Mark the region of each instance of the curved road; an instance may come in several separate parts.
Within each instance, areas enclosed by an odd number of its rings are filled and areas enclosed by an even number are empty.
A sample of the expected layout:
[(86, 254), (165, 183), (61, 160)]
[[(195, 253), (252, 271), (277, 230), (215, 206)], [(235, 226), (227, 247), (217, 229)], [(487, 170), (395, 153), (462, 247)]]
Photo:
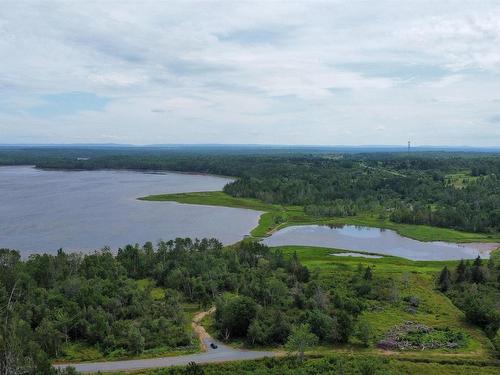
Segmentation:
[[(204, 316), (214, 311), (212, 308), (211, 310), (197, 314), (193, 319), (192, 325), (194, 330), (198, 335), (202, 344), (203, 353), (177, 356), (145, 359), (117, 361), (59, 364), (53, 366), (56, 368), (64, 368), (70, 366), (83, 373), (108, 372), (115, 371), (136, 370), (150, 368), (157, 368), (182, 365), (186, 365), (191, 362), (200, 363), (211, 363), (255, 359), (276, 356), (276, 352), (238, 350), (229, 347), (215, 340), (208, 334), (200, 323)], [(213, 349), (209, 346), (212, 342), (218, 345), (218, 349)]]

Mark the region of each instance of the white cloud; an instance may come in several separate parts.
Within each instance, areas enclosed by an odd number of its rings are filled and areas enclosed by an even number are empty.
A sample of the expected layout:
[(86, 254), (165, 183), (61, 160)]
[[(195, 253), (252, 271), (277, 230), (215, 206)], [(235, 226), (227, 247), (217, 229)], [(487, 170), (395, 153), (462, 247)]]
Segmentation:
[(146, 76), (141, 74), (134, 74), (130, 72), (126, 74), (122, 72), (123, 73), (110, 72), (112, 73), (101, 73), (97, 74), (93, 73), (89, 74), (88, 79), (92, 82), (106, 86), (113, 87), (126, 87), (135, 85), (146, 81)]
[[(490, 119), (497, 115), (500, 95), (500, 8), (496, 2), (407, 2), (396, 8), (393, 2), (274, 3), (202, 2), (19, 2), (4, 2), (0, 16), (0, 121), (2, 142), (105, 142), (111, 140), (127, 143), (261, 143), (342, 144), (405, 143), (410, 133), (415, 144), (457, 144), (492, 145), (500, 135), (500, 127), (492, 126)], [(45, 96), (69, 92), (89, 93), (110, 101), (101, 112), (83, 111), (47, 120), (27, 111)]]
[(409, 43), (416, 43), (419, 48), (428, 48), (430, 54), (434, 54), (452, 69), (458, 70), (466, 68), (476, 68), (500, 71), (500, 7), (498, 6), (481, 12), (472, 12), (468, 14), (456, 14), (432, 17), (413, 21), (409, 27), (403, 34), (407, 39)]

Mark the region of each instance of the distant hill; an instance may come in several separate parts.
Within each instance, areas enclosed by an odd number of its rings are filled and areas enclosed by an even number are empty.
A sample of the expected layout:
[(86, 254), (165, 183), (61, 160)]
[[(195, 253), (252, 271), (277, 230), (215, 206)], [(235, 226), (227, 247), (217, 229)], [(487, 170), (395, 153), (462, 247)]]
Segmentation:
[[(140, 145), (105, 143), (77, 143), (73, 144), (0, 144), (0, 148), (14, 149), (17, 148), (47, 148), (70, 149), (80, 149), (84, 148), (93, 149), (123, 149), (146, 150), (156, 150), (163, 149), (204, 152), (241, 153), (378, 153), (407, 152), (407, 146), (395, 145), (361, 145), (357, 146), (337, 145), (330, 146), (324, 145), (270, 145), (248, 144), (162, 144)], [(459, 152), (490, 153), (500, 153), (500, 147), (454, 146), (425, 146), (419, 146), (411, 147), (411, 153), (426, 152)]]

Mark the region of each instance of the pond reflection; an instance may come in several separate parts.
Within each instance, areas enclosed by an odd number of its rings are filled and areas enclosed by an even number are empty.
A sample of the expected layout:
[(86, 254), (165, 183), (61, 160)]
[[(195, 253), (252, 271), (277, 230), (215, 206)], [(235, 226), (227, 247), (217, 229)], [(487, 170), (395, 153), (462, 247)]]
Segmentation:
[(488, 258), (490, 251), (500, 246), (500, 244), (476, 243), (458, 244), (438, 241), (432, 242), (423, 242), (401, 236), (395, 231), (386, 229), (351, 225), (307, 225), (303, 226), (293, 226), (282, 229), (262, 241), (269, 246), (297, 245), (325, 247), (356, 251), (363, 251), (402, 257), (414, 260), (446, 260), (475, 258), (478, 254), (483, 258)]

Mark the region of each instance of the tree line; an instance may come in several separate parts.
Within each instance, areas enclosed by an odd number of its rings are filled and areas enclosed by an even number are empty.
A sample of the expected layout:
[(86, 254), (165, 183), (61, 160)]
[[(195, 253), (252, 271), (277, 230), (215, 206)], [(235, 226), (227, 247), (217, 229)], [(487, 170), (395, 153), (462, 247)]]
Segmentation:
[(487, 335), (492, 341), (496, 348), (497, 352), (500, 352), (500, 309), (498, 303), (500, 299), (500, 264), (493, 255), (486, 263), (478, 256), (473, 262), (462, 260), (454, 269), (450, 269), (446, 265), (441, 271), (436, 280), (438, 289), (450, 297), (454, 304), (464, 312), (466, 318), (469, 322), (482, 328)]

